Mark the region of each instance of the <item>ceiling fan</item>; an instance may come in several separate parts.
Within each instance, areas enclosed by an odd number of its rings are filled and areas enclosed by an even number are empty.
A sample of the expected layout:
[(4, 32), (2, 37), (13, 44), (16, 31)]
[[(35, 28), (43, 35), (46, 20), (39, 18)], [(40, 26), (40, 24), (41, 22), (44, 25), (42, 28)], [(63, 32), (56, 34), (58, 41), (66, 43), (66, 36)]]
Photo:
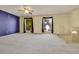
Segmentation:
[(31, 14), (32, 15), (33, 10), (29, 7), (22, 7), (24, 8), (17, 10), (19, 11), (23, 11), (25, 15), (26, 14)]

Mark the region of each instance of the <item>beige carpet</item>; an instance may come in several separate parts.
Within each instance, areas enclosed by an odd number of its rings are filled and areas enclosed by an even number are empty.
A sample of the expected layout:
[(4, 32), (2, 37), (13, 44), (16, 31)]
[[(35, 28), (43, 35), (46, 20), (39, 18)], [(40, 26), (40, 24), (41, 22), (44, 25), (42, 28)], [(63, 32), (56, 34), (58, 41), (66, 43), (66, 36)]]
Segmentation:
[(27, 54), (43, 54), (58, 53), (79, 53), (79, 45), (77, 44), (78, 45), (67, 44), (61, 39), (57, 36), (53, 34), (33, 34), (27, 33), (23, 34), (19, 33), (17, 34), (13, 34), (1, 37), (0, 38), (0, 53), (4, 53), (5, 54), (6, 53), (11, 54), (9, 53), (14, 54), (15, 53), (20, 54), (18, 53), (22, 54), (20, 53)]

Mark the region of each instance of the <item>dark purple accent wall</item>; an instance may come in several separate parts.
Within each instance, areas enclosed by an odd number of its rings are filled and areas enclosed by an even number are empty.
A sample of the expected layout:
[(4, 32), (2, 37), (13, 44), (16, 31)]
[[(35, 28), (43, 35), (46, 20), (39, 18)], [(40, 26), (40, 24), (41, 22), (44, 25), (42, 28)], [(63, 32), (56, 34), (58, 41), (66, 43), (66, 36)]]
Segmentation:
[(19, 17), (11, 14), (7, 12), (0, 10), (0, 36), (9, 35), (9, 34), (18, 33), (19, 31)]

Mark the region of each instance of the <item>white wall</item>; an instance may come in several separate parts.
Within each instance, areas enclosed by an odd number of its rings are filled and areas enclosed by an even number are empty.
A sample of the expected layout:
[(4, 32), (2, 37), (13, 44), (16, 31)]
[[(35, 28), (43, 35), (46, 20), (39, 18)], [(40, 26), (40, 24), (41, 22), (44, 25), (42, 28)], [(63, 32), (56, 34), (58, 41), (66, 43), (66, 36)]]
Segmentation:
[(42, 33), (42, 16), (34, 16), (33, 19), (33, 21), (34, 33)]
[(77, 10), (72, 11), (72, 27), (79, 27), (79, 9), (75, 9)]
[(59, 34), (68, 34), (72, 31), (70, 29), (71, 27), (71, 18), (70, 14), (59, 14), (57, 15), (53, 15), (54, 27), (54, 33)]
[[(77, 27), (79, 27), (79, 9), (75, 9), (77, 10), (73, 10), (71, 13), (67, 14), (61, 14), (51, 15), (49, 16), (53, 16), (54, 29), (54, 33), (59, 34), (67, 34), (71, 33), (72, 28)], [(33, 21), (34, 33), (42, 33), (42, 18), (45, 16), (33, 16)], [(23, 17), (20, 17), (20, 32), (23, 32)]]
[(23, 33), (24, 31), (24, 20), (23, 22), (24, 18), (24, 17), (21, 16), (19, 20), (20, 20), (20, 33)]
[[(70, 16), (70, 14), (60, 14), (56, 15), (50, 15), (53, 16), (53, 20), (54, 28), (54, 33), (59, 34), (70, 33), (70, 28), (69, 30), (70, 26), (69, 28), (70, 24), (70, 19), (71, 21)], [(34, 25), (34, 32), (37, 33), (42, 33), (42, 18), (45, 16), (34, 16), (33, 19), (34, 24), (33, 22)]]

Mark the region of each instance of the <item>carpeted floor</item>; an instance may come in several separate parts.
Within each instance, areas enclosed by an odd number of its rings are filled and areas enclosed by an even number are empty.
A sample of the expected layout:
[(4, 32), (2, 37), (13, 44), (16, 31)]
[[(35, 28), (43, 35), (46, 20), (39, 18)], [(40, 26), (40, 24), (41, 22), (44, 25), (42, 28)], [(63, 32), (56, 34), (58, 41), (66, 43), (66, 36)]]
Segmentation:
[(58, 52), (58, 54), (67, 53), (79, 53), (79, 44), (75, 45), (70, 44), (66, 44), (62, 39), (57, 36), (53, 34), (35, 34), (25, 33), (23, 34), (19, 33), (17, 34), (13, 34), (1, 37), (0, 38), (0, 53), (3, 54), (53, 54), (53, 53), (57, 54)]

